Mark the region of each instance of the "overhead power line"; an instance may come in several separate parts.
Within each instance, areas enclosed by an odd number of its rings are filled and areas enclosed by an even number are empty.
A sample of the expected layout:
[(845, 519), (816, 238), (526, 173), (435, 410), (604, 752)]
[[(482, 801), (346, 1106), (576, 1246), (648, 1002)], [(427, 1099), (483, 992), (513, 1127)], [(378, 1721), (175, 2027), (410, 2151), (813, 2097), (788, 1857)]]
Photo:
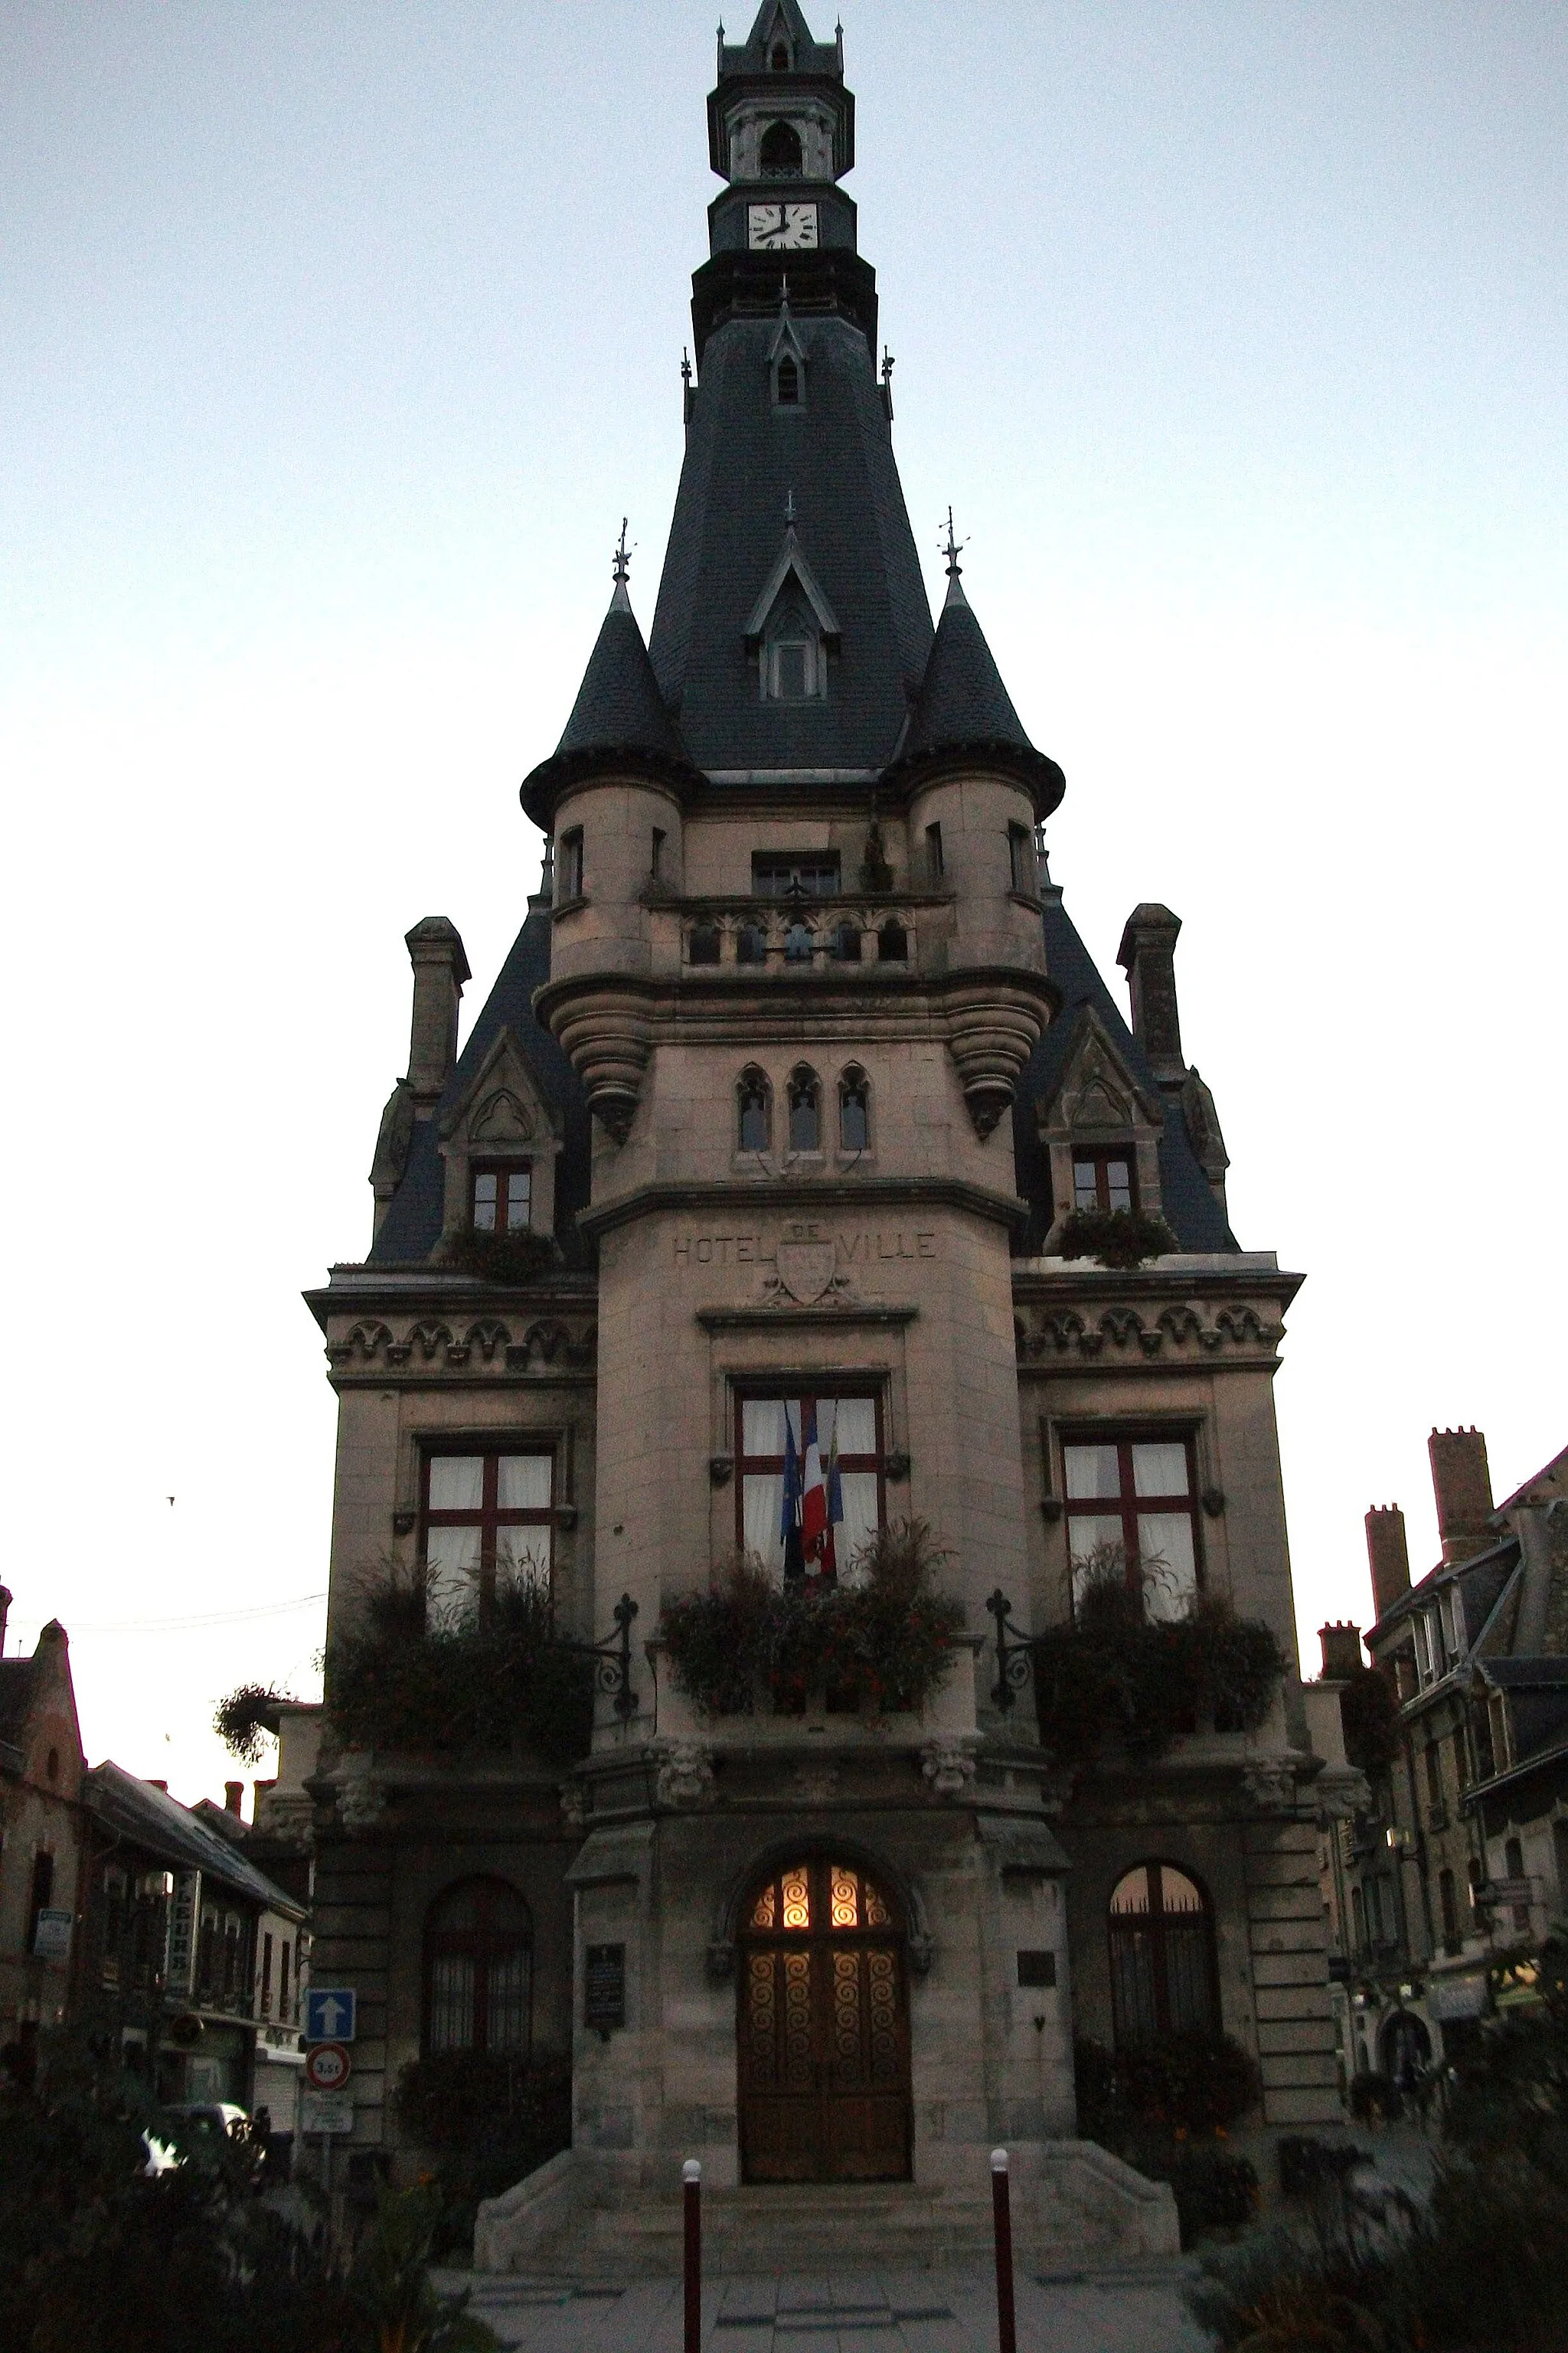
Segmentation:
[(68, 1628), (68, 1633), (106, 1635), (169, 1633), (205, 1629), (289, 1614), (317, 1603), (327, 1598), (324, 1590), (295, 1598), (291, 1600), (236, 1611), (189, 1616), (162, 1620), (139, 1620), (81, 1624), (73, 1629)]

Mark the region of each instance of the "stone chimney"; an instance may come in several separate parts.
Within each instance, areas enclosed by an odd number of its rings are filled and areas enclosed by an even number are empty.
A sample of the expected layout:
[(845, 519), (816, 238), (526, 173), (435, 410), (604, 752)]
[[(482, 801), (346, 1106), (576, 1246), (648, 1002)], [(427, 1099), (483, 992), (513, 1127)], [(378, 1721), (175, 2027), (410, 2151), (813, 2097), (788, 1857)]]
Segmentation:
[(408, 1082), (416, 1117), (429, 1117), (456, 1061), (459, 998), (470, 973), (459, 934), (447, 918), (426, 918), (405, 936), (415, 976)]
[(1464, 1559), (1485, 1547), (1495, 1533), (1490, 1526), (1493, 1502), (1484, 1435), (1473, 1427), (1431, 1431), (1428, 1447), (1444, 1566)]
[(1168, 909), (1155, 902), (1136, 906), (1125, 925), (1118, 953), (1118, 964), (1128, 973), (1131, 1004), (1131, 1027), (1160, 1084), (1182, 1087), (1187, 1071), (1182, 1050), (1173, 954), (1181, 927), (1180, 920)]
[(1350, 1620), (1327, 1623), (1320, 1629), (1322, 1662), (1321, 1673), (1325, 1681), (1344, 1681), (1352, 1678), (1364, 1666), (1360, 1629)]
[(147, 1785), (165, 1794), (168, 1792), (168, 1779), (149, 1777)]
[(1364, 1521), (1375, 1616), (1380, 1620), (1411, 1587), (1406, 1535), (1403, 1511), (1396, 1505), (1369, 1508)]
[(225, 1810), (237, 1819), (243, 1819), (242, 1810), (243, 1806), (244, 1782), (239, 1780), (227, 1780), (225, 1784)]

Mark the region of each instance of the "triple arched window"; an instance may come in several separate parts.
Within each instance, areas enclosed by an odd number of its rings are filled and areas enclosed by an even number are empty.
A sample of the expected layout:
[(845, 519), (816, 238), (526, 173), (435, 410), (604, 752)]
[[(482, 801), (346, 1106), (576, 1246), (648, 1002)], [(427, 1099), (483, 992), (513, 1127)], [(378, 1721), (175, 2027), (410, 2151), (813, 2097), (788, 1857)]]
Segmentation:
[[(823, 1086), (816, 1071), (803, 1062), (793, 1069), (785, 1083), (786, 1147), (790, 1153), (816, 1153), (824, 1148)], [(766, 1073), (759, 1065), (748, 1065), (736, 1081), (736, 1148), (742, 1153), (767, 1153), (773, 1143), (773, 1088)], [(837, 1142), (840, 1151), (853, 1155), (868, 1151), (871, 1144), (871, 1092), (868, 1076), (858, 1064), (849, 1064), (840, 1073), (837, 1083)]]
[(1115, 2040), (1119, 2048), (1135, 2048), (1177, 2033), (1213, 2031), (1220, 2024), (1212, 1911), (1201, 1887), (1192, 1874), (1168, 1862), (1150, 1860), (1124, 1873), (1112, 1892), (1109, 1912), (1110, 1977)]
[(426, 1924), (424, 2042), (426, 2054), (460, 2051), (529, 2055), (531, 2039), (532, 1936), (531, 1915), (521, 1894), (498, 1878), (473, 1878), (448, 1888), (431, 1905)]

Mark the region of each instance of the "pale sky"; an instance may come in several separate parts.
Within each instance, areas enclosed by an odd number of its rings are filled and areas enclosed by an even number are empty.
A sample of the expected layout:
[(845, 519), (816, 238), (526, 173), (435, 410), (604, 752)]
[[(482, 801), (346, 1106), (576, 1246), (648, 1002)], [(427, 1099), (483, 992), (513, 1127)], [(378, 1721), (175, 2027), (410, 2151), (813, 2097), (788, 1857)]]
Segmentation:
[[(375, 1123), (408, 1046), (407, 927), (446, 913), (468, 944), (472, 1018), (520, 923), (539, 859), (515, 786), (559, 734), (609, 594), (609, 549), (629, 513), (635, 605), (647, 626), (680, 458), (679, 373), (691, 269), (704, 258), (712, 1), (0, 0), (0, 776), (5, 779), (11, 1131), (4, 1177), (10, 1242), (8, 1649), (55, 1614), (68, 1627), (87, 1746), (194, 1799), (237, 1772), (207, 1729), (215, 1699), (243, 1678), (313, 1690), (326, 1574), (335, 1408), (301, 1290), (368, 1245)], [(1434, 1423), (1482, 1426), (1500, 1496), (1563, 1444), (1563, 968), (1568, 16), (1555, 0), (1165, 0), (967, 5), (844, 0), (862, 248), (879, 272), (904, 490), (934, 591), (939, 520), (953, 501), (972, 598), (1030, 733), (1068, 771), (1051, 863), (1108, 980), (1125, 913), (1148, 898), (1177, 910), (1183, 1038), (1218, 1100), (1237, 1236), (1305, 1273), (1277, 1388), (1304, 1657), (1324, 1616), (1369, 1617), (1362, 1516), (1370, 1501), (1405, 1504), (1418, 1572), (1436, 1556), (1425, 1438)]]

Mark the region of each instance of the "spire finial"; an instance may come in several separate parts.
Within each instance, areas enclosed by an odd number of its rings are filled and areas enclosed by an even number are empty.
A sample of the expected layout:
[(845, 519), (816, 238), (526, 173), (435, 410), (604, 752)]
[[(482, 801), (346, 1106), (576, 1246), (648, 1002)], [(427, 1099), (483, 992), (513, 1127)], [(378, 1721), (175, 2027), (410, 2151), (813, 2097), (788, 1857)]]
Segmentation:
[(787, 312), (789, 305), (788, 277), (786, 269), (781, 276), (781, 312)]
[(623, 516), (619, 540), (613, 560), (613, 578), (617, 586), (623, 586), (627, 578), (632, 550), (627, 548), (626, 538), (627, 518)]
[(792, 486), (786, 495), (784, 516), (787, 526), (793, 527), (796, 519), (796, 513), (794, 491)]
[(958, 543), (955, 537), (952, 509), (951, 503), (948, 511), (946, 538), (942, 545), (949, 578), (956, 580), (962, 570), (958, 558), (961, 550), (968, 542)]

